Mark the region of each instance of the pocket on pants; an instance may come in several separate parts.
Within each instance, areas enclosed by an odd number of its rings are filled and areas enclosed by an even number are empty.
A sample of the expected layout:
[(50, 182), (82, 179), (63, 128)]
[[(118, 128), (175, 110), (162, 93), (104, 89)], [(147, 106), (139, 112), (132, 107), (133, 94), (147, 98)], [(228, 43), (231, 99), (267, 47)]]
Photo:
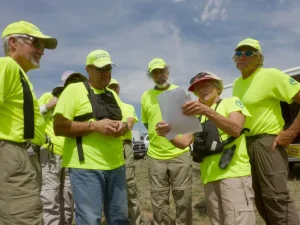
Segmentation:
[(236, 206), (234, 210), (235, 212), (234, 224), (238, 224), (236, 225), (243, 224), (252, 225), (256, 224), (256, 222), (253, 204), (248, 204), (250, 205), (246, 205)]
[(0, 221), (4, 223), (4, 225), (6, 225), (7, 223), (7, 225), (11, 224), (10, 221), (10, 214), (8, 210), (8, 206), (6, 202), (2, 199), (0, 197)]
[(11, 215), (13, 215), (21, 213), (28, 211), (35, 210), (43, 212), (42, 211), (42, 203), (39, 195), (35, 195), (37, 196), (31, 196), (17, 199), (14, 201), (9, 203), (8, 206), (9, 211)]
[(287, 175), (285, 170), (279, 170), (281, 171), (272, 172), (268, 172), (267, 171), (266, 176), (270, 184), (271, 188), (274, 192), (278, 194), (288, 192), (287, 185)]

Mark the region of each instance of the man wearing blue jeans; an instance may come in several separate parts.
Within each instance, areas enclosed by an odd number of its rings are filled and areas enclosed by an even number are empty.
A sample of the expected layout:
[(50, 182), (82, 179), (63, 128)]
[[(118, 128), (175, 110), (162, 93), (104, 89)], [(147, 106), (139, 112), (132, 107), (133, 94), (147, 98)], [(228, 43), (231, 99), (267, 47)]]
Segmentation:
[(88, 82), (70, 84), (62, 93), (57, 103), (54, 113), (54, 127), (55, 135), (60, 136), (66, 136), (63, 149), (63, 161), (62, 166), (70, 169), (70, 178), (76, 211), (75, 218), (77, 225), (99, 225), (102, 217), (102, 206), (104, 206), (104, 212), (107, 225), (129, 225), (128, 214), (126, 181), (122, 141), (121, 137), (128, 129), (127, 123), (122, 121), (121, 101), (115, 92), (107, 88), (111, 80), (112, 62), (108, 52), (101, 50), (96, 50), (87, 55), (86, 66), (86, 70), (89, 76)]

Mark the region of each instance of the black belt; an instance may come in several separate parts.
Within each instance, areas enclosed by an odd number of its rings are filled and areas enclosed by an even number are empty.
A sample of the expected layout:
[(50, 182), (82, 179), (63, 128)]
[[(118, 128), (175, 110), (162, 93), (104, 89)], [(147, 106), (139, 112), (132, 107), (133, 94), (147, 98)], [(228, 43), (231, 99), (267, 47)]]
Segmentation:
[(123, 141), (123, 144), (131, 144), (132, 142), (130, 139), (121, 140)]
[(19, 147), (26, 149), (27, 149), (31, 146), (31, 142), (19, 142), (21, 143), (12, 141), (4, 140), (0, 140), (0, 142), (3, 141), (3, 142), (18, 146)]

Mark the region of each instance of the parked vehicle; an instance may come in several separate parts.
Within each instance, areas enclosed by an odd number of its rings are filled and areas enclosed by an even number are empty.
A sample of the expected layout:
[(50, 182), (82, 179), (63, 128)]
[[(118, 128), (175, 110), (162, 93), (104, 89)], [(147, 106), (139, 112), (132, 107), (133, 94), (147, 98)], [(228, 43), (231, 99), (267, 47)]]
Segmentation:
[[(288, 128), (297, 116), (300, 109), (300, 105), (294, 102), (292, 104), (288, 104), (285, 102), (281, 102), (282, 115), (285, 121), (284, 129)], [(287, 150), (289, 157), (289, 165), (291, 169), (295, 170), (295, 168), (299, 167), (300, 163), (300, 135), (295, 138), (293, 142), (287, 149)], [(300, 67), (295, 67), (285, 70), (283, 70), (283, 72), (289, 75), (299, 82), (300, 82)], [(228, 97), (232, 95), (232, 89), (233, 85), (229, 83), (229, 85), (224, 86), (224, 91), (221, 96)]]
[(144, 139), (144, 143), (147, 150), (148, 150), (149, 144), (149, 138), (148, 134), (147, 134)]
[(147, 148), (145, 147), (145, 143), (142, 141), (133, 141), (132, 144), (134, 154), (134, 158), (137, 159), (142, 159), (146, 156), (147, 152)]

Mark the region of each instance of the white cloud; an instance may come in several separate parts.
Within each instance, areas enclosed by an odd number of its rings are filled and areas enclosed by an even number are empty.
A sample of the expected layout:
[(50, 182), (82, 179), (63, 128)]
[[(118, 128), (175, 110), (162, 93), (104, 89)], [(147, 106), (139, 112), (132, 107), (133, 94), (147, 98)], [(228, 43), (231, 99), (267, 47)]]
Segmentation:
[(219, 18), (223, 19), (224, 21), (227, 17), (226, 9), (223, 7), (224, 1), (222, 0), (207, 0), (207, 2), (201, 15), (201, 19), (203, 22), (209, 20), (215, 20)]
[(173, 2), (178, 3), (185, 2), (187, 0), (172, 0)]

